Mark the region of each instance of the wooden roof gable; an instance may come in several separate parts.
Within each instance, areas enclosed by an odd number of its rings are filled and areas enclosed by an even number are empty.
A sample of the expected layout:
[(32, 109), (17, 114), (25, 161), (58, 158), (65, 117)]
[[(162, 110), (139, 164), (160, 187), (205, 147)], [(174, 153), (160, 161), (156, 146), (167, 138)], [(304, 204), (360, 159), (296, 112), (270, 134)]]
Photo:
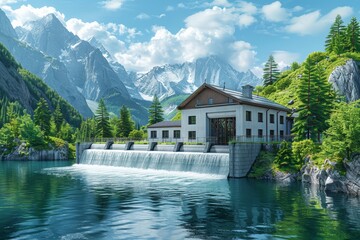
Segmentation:
[[(237, 98), (225, 92), (220, 90), (221, 89), (216, 88), (211, 85), (205, 83), (202, 85), (186, 99), (177, 107), (180, 110), (185, 108), (194, 100), (201, 94), (206, 90), (211, 90), (220, 95), (224, 96), (224, 98), (233, 100), (233, 102), (232, 104), (241, 102)], [(214, 104), (215, 107), (218, 104)], [(209, 105), (207, 104), (202, 104), (205, 105)], [(224, 103), (225, 105), (225, 102)]]

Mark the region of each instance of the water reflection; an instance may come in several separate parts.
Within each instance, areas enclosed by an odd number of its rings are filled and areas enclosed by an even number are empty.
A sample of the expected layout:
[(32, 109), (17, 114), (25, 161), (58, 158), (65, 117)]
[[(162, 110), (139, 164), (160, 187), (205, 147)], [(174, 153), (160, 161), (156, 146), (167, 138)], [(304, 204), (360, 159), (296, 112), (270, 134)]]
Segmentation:
[(0, 239), (32, 239), (36, 238), (61, 239), (180, 239), (188, 238), (199, 239), (280, 239), (284, 238), (303, 239), (360, 239), (359, 229), (360, 207), (359, 199), (340, 195), (327, 196), (316, 188), (297, 184), (282, 186), (271, 183), (245, 179), (237, 180), (229, 180), (216, 176), (183, 173), (179, 174), (163, 171), (153, 171), (81, 165), (61, 167), (67, 164), (38, 162), (28, 163), (18, 162), (14, 163), (0, 162)]

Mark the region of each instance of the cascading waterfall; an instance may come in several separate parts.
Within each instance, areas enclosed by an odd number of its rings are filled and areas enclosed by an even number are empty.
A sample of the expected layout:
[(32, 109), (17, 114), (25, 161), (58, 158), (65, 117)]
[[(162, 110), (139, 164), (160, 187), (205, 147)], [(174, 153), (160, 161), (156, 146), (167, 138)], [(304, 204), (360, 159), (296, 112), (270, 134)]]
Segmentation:
[(112, 150), (88, 149), (83, 152), (80, 160), (80, 164), (99, 165), (113, 166), (134, 168), (149, 169), (174, 171), (191, 172), (222, 175), (227, 176), (229, 172), (229, 154), (213, 153), (201, 153), (179, 152), (169, 152), (147, 151), (134, 151)]

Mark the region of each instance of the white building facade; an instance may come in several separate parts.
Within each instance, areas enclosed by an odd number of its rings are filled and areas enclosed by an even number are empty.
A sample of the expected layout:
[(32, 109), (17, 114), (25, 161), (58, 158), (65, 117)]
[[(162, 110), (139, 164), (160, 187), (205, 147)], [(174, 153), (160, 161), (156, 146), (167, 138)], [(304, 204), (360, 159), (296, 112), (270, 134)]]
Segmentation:
[[(289, 131), (291, 122), (287, 118), (287, 114), (291, 112), (288, 108), (264, 98), (252, 94), (253, 88), (248, 85), (243, 87), (243, 91), (241, 92), (224, 89), (208, 84), (204, 84), (191, 95), (182, 103), (177, 108), (182, 111), (181, 123), (179, 127), (180, 133), (180, 138), (176, 141), (191, 142), (209, 142), (222, 145), (227, 144), (231, 141), (263, 141), (281, 140), (290, 135)], [(154, 131), (154, 125), (149, 127), (150, 131)]]

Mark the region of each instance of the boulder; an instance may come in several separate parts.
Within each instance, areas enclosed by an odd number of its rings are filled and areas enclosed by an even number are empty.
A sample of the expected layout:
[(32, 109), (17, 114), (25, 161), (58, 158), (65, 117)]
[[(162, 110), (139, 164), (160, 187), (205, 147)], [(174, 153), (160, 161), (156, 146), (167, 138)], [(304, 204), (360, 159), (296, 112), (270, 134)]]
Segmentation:
[(328, 80), (332, 85), (333, 89), (341, 95), (345, 97), (348, 102), (351, 102), (360, 99), (360, 72), (359, 68), (354, 60), (350, 59), (344, 65), (336, 67), (334, 71), (330, 75)]

